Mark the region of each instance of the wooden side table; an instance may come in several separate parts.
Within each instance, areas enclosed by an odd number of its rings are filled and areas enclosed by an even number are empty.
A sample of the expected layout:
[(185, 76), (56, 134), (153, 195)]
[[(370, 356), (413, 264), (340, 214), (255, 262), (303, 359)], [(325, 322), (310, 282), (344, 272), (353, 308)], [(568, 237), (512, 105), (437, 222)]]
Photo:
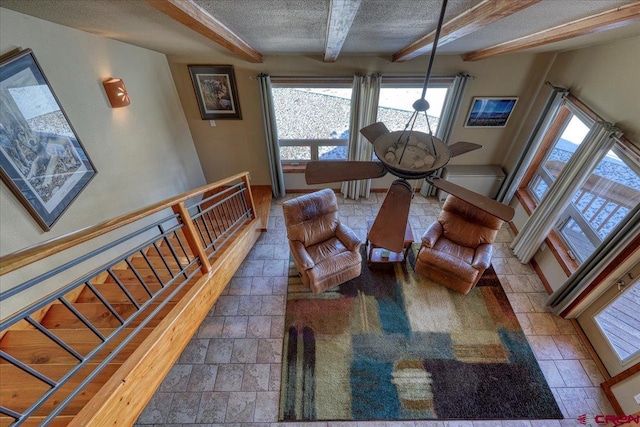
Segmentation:
[[(406, 260), (410, 249), (414, 241), (413, 234), (409, 222), (407, 222), (403, 244), (404, 251), (399, 253), (394, 252), (378, 247), (367, 239), (365, 243), (367, 252), (367, 260), (368, 264), (377, 263), (383, 263), (402, 262)], [(373, 224), (374, 220), (367, 220), (367, 237)]]

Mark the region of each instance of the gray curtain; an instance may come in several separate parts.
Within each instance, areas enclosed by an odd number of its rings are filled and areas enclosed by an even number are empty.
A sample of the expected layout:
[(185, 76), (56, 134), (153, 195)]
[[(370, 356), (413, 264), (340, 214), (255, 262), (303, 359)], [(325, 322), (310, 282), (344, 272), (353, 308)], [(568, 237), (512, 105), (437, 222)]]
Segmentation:
[[(371, 75), (355, 75), (353, 81), (353, 86), (351, 100), (350, 125), (349, 140), (347, 154), (347, 160), (358, 161), (371, 161), (373, 153), (373, 145), (369, 142), (360, 134), (359, 130), (364, 127), (376, 121), (380, 88), (380, 74), (373, 74)], [(370, 194), (371, 183), (371, 179), (342, 182), (341, 191), (345, 197), (357, 200), (360, 197), (368, 198)]]
[[(471, 76), (460, 72), (456, 76), (447, 94), (440, 119), (437, 131), (435, 136), (442, 140), (446, 145), (449, 145), (449, 141), (460, 110), (461, 103), (466, 87), (467, 83)], [(425, 196), (435, 195), (436, 189), (425, 180), (422, 185), (420, 192), (421, 195)], [(439, 176), (441, 171), (433, 176)]]
[(615, 142), (613, 136), (619, 133), (619, 129), (607, 122), (597, 122), (590, 131), (549, 189), (540, 203), (535, 209), (511, 244), (515, 256), (523, 263), (528, 263), (537, 251), (555, 224), (557, 217), (569, 204), (574, 195), (588, 177), (588, 172), (592, 170), (608, 152)]
[(523, 147), (511, 173), (509, 173), (504, 182), (496, 199), (504, 204), (509, 204), (516, 192), (527, 169), (531, 163), (543, 139), (548, 128), (555, 117), (559, 109), (562, 104), (564, 95), (568, 93), (568, 89), (552, 86), (552, 91), (528, 139)]
[[(547, 303), (555, 314), (560, 314), (567, 309), (574, 300), (579, 297), (600, 273), (619, 255), (622, 250), (626, 248), (633, 239), (640, 234), (640, 202), (628, 214), (628, 220), (619, 224), (617, 228), (611, 232), (594, 253), (591, 254), (565, 282), (565, 283), (548, 298)], [(568, 315), (567, 317), (576, 317), (579, 313)]]
[(269, 74), (259, 74), (257, 79), (259, 83), (262, 106), (263, 118), (268, 155), (268, 162), (270, 171), (272, 192), (273, 196), (277, 198), (285, 196), (285, 187), (284, 176), (281, 163), (277, 129), (275, 113), (273, 101), (271, 80)]

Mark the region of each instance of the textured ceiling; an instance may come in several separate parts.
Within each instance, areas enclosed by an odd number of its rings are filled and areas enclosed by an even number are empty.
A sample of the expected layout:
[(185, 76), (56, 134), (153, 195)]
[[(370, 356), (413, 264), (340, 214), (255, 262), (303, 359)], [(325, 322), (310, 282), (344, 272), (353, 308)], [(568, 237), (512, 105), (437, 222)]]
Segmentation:
[[(213, 52), (229, 52), (217, 44), (165, 15), (141, 0), (0, 0), (0, 6), (67, 26), (173, 55), (209, 55)], [(323, 55), (330, 0), (194, 0), (201, 6), (263, 55), (284, 54)], [(390, 55), (436, 28), (441, 2), (436, 0), (363, 0), (339, 55), (367, 54)], [(498, 21), (469, 35), (438, 47), (438, 53), (459, 54), (487, 47), (577, 19), (627, 4), (633, 0), (542, 0), (541, 2)], [(640, 34), (640, 25), (636, 25), (581, 37), (537, 48), (536, 51), (578, 48), (612, 39)], [(449, 0), (445, 20), (472, 7), (481, 0)]]

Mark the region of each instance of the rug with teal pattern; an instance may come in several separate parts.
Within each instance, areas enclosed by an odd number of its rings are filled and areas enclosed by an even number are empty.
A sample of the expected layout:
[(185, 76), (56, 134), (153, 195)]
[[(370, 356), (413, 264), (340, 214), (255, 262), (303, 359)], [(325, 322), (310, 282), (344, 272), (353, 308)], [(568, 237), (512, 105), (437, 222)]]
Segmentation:
[(284, 421), (340, 420), (499, 419), (558, 419), (562, 415), (496, 275), (490, 267), (477, 285), (468, 295), (461, 295), (416, 274), (413, 269), (417, 248), (415, 244), (407, 263), (368, 266), (364, 260), (361, 276), (317, 296), (304, 286), (292, 262), (288, 286), (279, 420)]

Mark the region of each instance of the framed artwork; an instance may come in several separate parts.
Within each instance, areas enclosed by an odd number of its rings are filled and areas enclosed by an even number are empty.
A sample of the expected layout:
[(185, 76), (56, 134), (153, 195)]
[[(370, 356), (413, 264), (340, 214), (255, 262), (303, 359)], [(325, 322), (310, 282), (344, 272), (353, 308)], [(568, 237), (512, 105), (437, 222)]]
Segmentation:
[(474, 97), (465, 123), (465, 127), (495, 127), (493, 128), (505, 127), (516, 104), (518, 99), (517, 97)]
[(43, 229), (47, 232), (97, 173), (93, 164), (86, 153), (64, 111), (31, 50), (26, 49), (0, 61), (0, 175), (3, 181)]
[(198, 104), (202, 120), (219, 119), (241, 119), (241, 115), (234, 73), (233, 66), (229, 65), (188, 65)]

